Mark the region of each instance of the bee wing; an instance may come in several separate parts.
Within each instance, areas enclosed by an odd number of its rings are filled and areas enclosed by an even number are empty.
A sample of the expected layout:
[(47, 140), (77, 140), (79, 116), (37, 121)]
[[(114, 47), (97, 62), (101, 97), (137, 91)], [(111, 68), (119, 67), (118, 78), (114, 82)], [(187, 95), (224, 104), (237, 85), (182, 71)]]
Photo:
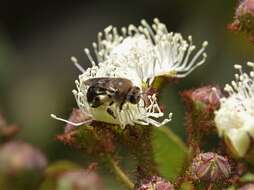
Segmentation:
[(88, 86), (92, 86), (98, 90), (99, 91), (104, 91), (105, 93), (106, 94), (113, 95), (113, 93), (117, 92), (115, 91), (117, 90), (112, 87), (112, 79), (110, 78), (103, 77), (99, 78), (95, 78), (89, 79), (84, 82), (84, 84)]
[(94, 85), (102, 87), (104, 86), (108, 86), (106, 85), (110, 82), (110, 78), (102, 77), (98, 77), (100, 78), (93, 78), (89, 79), (84, 82), (85, 85), (90, 86)]

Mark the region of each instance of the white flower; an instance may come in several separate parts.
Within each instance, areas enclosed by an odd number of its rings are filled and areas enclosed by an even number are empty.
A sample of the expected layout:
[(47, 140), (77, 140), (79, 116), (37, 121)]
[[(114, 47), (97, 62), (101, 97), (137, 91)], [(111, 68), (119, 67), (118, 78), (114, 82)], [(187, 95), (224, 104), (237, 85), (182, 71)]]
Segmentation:
[[(85, 50), (93, 66), (97, 62), (99, 66), (112, 65), (122, 71), (124, 67), (128, 72), (121, 72), (120, 76), (129, 78), (129, 72), (131, 70), (132, 76), (132, 80), (135, 84), (144, 83), (151, 83), (156, 76), (166, 75), (167, 76), (181, 78), (186, 76), (196, 68), (204, 63), (206, 58), (204, 51), (208, 41), (203, 42), (202, 48), (194, 55), (192, 57), (192, 53), (196, 47), (192, 43), (192, 36), (188, 37), (189, 42), (183, 39), (180, 33), (168, 33), (166, 26), (157, 19), (154, 19), (154, 23), (150, 27), (143, 19), (140, 26), (129, 25), (128, 29), (124, 27), (121, 29), (121, 33), (118, 32), (117, 28), (110, 26), (105, 29), (104, 33), (98, 33), (98, 43), (93, 43), (94, 51), (96, 55), (96, 61), (92, 58), (88, 49)], [(113, 77), (118, 74), (117, 72), (113, 73), (104, 72), (102, 73), (91, 76), (85, 74), (87, 78), (94, 77), (98, 77), (105, 74)]]
[[(249, 74), (242, 72), (242, 65), (235, 65), (235, 69), (239, 70), (239, 74), (235, 74), (235, 80), (225, 86), (225, 91), (228, 91), (229, 96), (220, 99), (221, 105), (219, 110), (215, 112), (215, 123), (218, 130), (219, 135), (225, 138), (227, 144), (231, 150), (236, 156), (243, 157), (246, 153), (250, 145), (250, 137), (254, 137), (254, 73), (252, 70)], [(248, 66), (254, 68), (254, 63), (248, 62)]]
[(92, 57), (89, 50), (85, 48), (85, 52), (93, 66), (85, 70), (80, 66), (75, 58), (72, 58), (73, 62), (82, 73), (76, 82), (77, 90), (73, 90), (79, 108), (85, 113), (90, 114), (93, 119), (122, 125), (121, 126), (138, 124), (159, 126), (163, 125), (171, 120), (172, 114), (161, 122), (156, 120), (164, 115), (160, 109), (155, 94), (148, 97), (149, 103), (147, 104), (142, 98), (138, 104), (133, 104), (126, 102), (122, 110), (119, 109), (119, 105), (114, 104), (110, 107), (116, 117), (115, 119), (107, 113), (108, 103), (97, 108), (93, 108), (88, 104), (86, 95), (89, 87), (84, 84), (84, 81), (92, 78), (105, 77), (114, 78), (119, 77), (131, 80), (133, 84), (143, 90), (151, 85), (155, 77), (164, 75), (170, 77), (176, 77), (181, 78), (186, 76), (196, 68), (205, 62), (206, 56), (204, 52), (207, 42), (204, 42), (202, 47), (195, 55), (191, 55), (195, 47), (192, 43), (192, 38), (189, 36), (189, 42), (183, 39), (181, 35), (177, 33), (168, 33), (166, 26), (157, 19), (154, 19), (154, 23), (151, 27), (143, 19), (138, 27), (131, 25), (127, 28), (123, 27), (120, 32), (114, 27), (110, 26), (105, 29), (103, 33), (98, 33), (98, 42), (93, 44), (94, 52), (96, 59)]

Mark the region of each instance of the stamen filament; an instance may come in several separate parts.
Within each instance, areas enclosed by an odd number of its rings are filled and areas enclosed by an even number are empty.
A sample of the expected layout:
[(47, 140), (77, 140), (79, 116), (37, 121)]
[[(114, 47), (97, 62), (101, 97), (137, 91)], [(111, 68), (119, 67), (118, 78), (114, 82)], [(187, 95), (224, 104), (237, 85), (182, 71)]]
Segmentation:
[(54, 114), (50, 114), (51, 117), (56, 120), (62, 121), (66, 123), (70, 124), (74, 126), (79, 126), (93, 122), (91, 121), (93, 120), (88, 120), (81, 122), (77, 123), (68, 121), (68, 120), (60, 118), (61, 117), (58, 117)]

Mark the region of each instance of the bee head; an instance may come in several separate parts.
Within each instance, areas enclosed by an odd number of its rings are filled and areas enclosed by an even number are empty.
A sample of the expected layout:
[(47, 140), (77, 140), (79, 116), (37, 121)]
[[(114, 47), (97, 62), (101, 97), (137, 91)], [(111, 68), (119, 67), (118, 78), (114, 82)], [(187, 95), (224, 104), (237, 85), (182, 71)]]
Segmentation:
[(127, 95), (127, 101), (128, 101), (133, 104), (137, 104), (139, 101), (141, 97), (141, 92), (139, 91), (141, 91), (139, 87), (135, 86), (133, 87), (132, 87), (129, 91)]

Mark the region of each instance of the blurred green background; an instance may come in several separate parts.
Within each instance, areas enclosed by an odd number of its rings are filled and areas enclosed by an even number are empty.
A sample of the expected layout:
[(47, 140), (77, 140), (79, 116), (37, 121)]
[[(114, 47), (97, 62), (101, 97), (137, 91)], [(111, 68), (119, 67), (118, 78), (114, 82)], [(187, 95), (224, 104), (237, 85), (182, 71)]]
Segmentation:
[(167, 110), (174, 113), (173, 121), (168, 125), (184, 139), (184, 108), (179, 96), (180, 90), (196, 87), (207, 84), (216, 84), (223, 85), (231, 80), (234, 72), (233, 64), (244, 64), (248, 61), (254, 61), (254, 44), (250, 44), (246, 36), (242, 34), (235, 34), (227, 31), (226, 25), (232, 21), (235, 8), (239, 1), (230, 1), (212, 0), (208, 1), (198, 0), (191, 1), (181, 0), (151, 0), (121, 1), (110, 0), (104, 1), (93, 0), (87, 1), (34, 1), (2, 0), (0, 10), (0, 110), (6, 117), (9, 122), (18, 124), (23, 129), (18, 138), (23, 139), (41, 148), (43, 152), (47, 154), (49, 160), (69, 159), (82, 162), (83, 158), (78, 152), (54, 140), (55, 135), (62, 132), (64, 124), (49, 118), (50, 113), (54, 113), (66, 119), (76, 104), (71, 92), (75, 87), (74, 81), (79, 73), (70, 60), (70, 56), (76, 56), (84, 67), (88, 67), (88, 60), (82, 49), (86, 47), (91, 47), (91, 43), (96, 40), (97, 33), (109, 25), (119, 26), (125, 26), (131, 23), (137, 25), (143, 17), (151, 24), (153, 18), (157, 17), (167, 25), (169, 31), (182, 33), (185, 38), (189, 35), (193, 35), (193, 41), (199, 48), (205, 39), (210, 43), (207, 49), (208, 58), (205, 64), (186, 78), (182, 79), (178, 84), (168, 85), (163, 91), (162, 101), (167, 105)]

